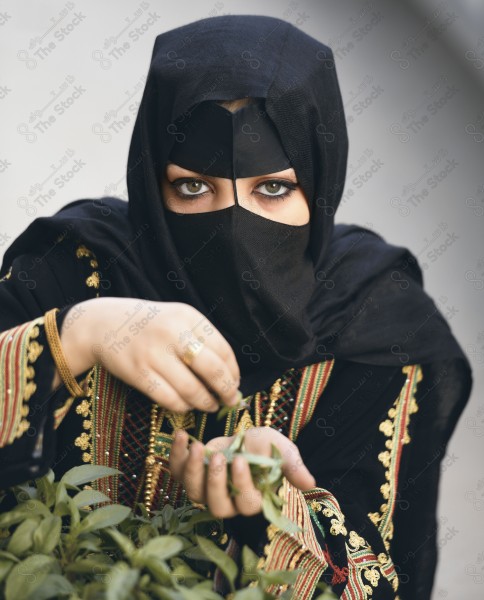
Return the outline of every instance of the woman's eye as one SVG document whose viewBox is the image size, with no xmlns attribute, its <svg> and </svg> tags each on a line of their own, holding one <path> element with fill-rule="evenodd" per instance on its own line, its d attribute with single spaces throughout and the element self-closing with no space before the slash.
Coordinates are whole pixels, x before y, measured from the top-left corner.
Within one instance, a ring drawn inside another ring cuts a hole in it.
<svg viewBox="0 0 484 600">
<path fill-rule="evenodd" d="M 171 182 L 171 187 L 172 185 L 180 196 L 185 197 L 197 197 L 209 191 L 209 187 L 203 181 L 195 179 L 191 179 L 181 180 L 179 179 Z"/>
<path fill-rule="evenodd" d="M 270 196 L 274 199 L 280 199 L 287 196 L 298 186 L 289 182 L 283 182 L 273 180 L 275 181 L 268 181 L 261 184 L 255 189 L 259 190 L 263 190 L 260 193 L 265 196 Z"/>
</svg>

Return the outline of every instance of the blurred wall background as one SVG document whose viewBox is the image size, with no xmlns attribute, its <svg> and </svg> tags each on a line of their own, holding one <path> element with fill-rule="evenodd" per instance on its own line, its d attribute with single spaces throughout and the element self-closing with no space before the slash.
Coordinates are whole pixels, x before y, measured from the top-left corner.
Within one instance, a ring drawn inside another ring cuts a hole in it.
<svg viewBox="0 0 484 600">
<path fill-rule="evenodd" d="M 473 362 L 474 393 L 459 423 L 444 460 L 439 505 L 439 563 L 432 600 L 464 598 L 472 600 L 484 599 L 484 467 L 482 459 L 484 432 L 484 320 L 482 316 L 484 292 L 484 5 L 481 0 L 414 1 L 372 0 L 365 2 L 353 0 L 223 0 L 210 2 L 143 0 L 94 1 L 85 0 L 22 2 L 0 1 L 0 257 L 16 236 L 35 218 L 50 215 L 71 200 L 112 194 L 126 198 L 125 169 L 129 141 L 156 34 L 199 18 L 227 13 L 274 15 L 289 21 L 333 48 L 345 104 L 350 140 L 350 155 L 346 186 L 337 221 L 359 223 L 380 232 L 391 243 L 408 246 L 420 260 L 427 289 L 449 321 L 453 331 Z"/>
</svg>

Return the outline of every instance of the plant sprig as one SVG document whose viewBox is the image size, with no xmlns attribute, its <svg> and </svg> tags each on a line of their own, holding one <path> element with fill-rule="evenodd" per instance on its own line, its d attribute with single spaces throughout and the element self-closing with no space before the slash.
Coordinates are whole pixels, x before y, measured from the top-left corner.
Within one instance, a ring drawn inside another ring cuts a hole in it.
<svg viewBox="0 0 484 600">
<path fill-rule="evenodd" d="M 301 532 L 300 527 L 281 513 L 285 502 L 277 493 L 283 482 L 283 461 L 281 453 L 275 445 L 271 443 L 271 456 L 265 456 L 248 452 L 244 448 L 245 431 L 243 430 L 235 435 L 233 440 L 227 448 L 218 451 L 205 447 L 204 464 L 208 465 L 212 455 L 218 452 L 224 455 L 227 467 L 227 481 L 229 493 L 232 497 L 236 496 L 239 492 L 232 480 L 230 465 L 236 456 L 241 456 L 247 461 L 255 487 L 262 493 L 262 511 L 265 518 L 279 528 L 289 533 Z M 198 441 L 194 436 L 188 435 L 192 441 Z"/>
</svg>

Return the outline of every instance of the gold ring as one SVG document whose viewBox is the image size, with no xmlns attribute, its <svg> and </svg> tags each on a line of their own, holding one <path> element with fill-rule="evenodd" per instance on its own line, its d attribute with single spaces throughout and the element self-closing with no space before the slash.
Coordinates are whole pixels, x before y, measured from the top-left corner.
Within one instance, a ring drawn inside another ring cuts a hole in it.
<svg viewBox="0 0 484 600">
<path fill-rule="evenodd" d="M 204 346 L 204 344 L 197 340 L 192 340 L 187 345 L 187 349 L 183 353 L 181 357 L 182 361 L 188 366 L 191 366 L 193 359 L 200 353 Z"/>
</svg>

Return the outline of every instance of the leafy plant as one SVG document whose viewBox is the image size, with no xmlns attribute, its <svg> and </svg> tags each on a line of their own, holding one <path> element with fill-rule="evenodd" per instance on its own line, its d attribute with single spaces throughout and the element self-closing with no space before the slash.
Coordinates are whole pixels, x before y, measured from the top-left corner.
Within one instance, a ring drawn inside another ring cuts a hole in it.
<svg viewBox="0 0 484 600">
<path fill-rule="evenodd" d="M 209 513 L 190 506 L 175 509 L 169 505 L 149 515 L 142 504 L 138 505 L 141 514 L 137 515 L 128 507 L 110 503 L 111 499 L 97 490 L 81 490 L 79 486 L 97 479 L 119 473 L 116 469 L 101 466 L 83 465 L 69 471 L 56 483 L 53 471 L 32 483 L 11 488 L 16 504 L 0 515 L 0 597 L 10 600 L 45 600 L 51 598 L 68 598 L 72 600 L 218 600 L 223 597 L 213 591 L 213 574 L 216 566 L 223 573 L 232 591 L 232 600 L 269 600 L 274 597 L 264 590 L 271 584 L 284 584 L 293 582 L 298 572 L 264 572 L 256 568 L 258 557 L 247 547 L 243 547 L 241 572 L 235 563 L 215 542 L 214 531 L 218 537 L 222 532 L 223 523 L 214 519 Z M 0 510 L 5 500 L 5 495 L 0 501 Z M 319 600 L 331 597 L 322 595 Z"/>
</svg>

